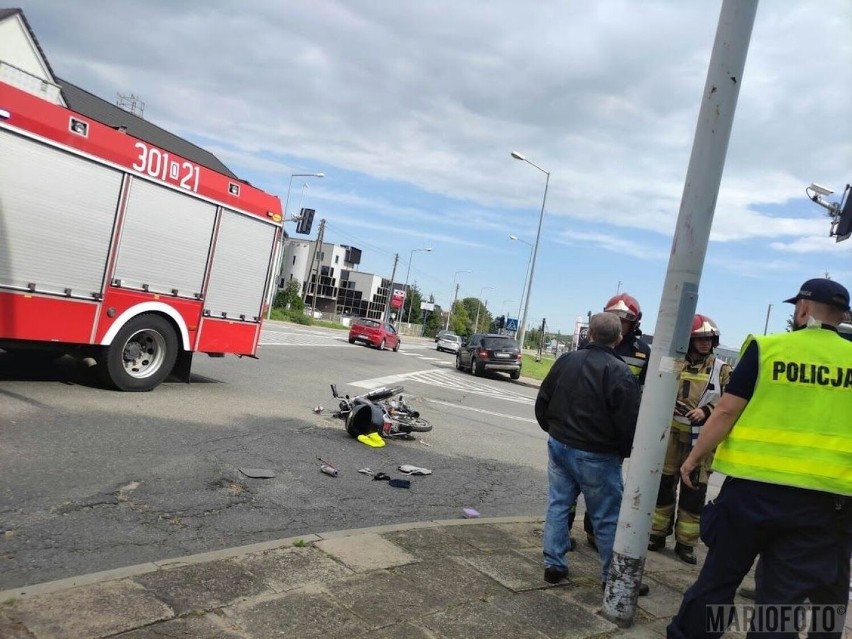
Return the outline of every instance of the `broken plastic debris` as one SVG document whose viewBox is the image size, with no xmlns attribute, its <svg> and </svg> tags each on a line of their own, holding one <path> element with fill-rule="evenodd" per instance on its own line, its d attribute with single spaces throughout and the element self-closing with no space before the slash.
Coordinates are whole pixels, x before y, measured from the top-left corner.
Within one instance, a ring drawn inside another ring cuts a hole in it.
<svg viewBox="0 0 852 639">
<path fill-rule="evenodd" d="M 472 508 L 467 507 L 463 508 L 463 518 L 478 518 L 481 514 L 476 510 Z"/>
<path fill-rule="evenodd" d="M 323 408 L 321 405 L 317 405 L 319 406 L 314 407 L 313 412 L 317 414 L 318 414 L 322 413 L 324 409 Z"/>
<path fill-rule="evenodd" d="M 398 468 L 399 471 L 409 475 L 432 475 L 432 470 L 425 468 L 418 467 L 411 465 L 400 465 Z"/>
<path fill-rule="evenodd" d="M 239 468 L 240 472 L 246 476 L 252 478 L 273 478 L 276 476 L 274 471 L 268 469 L 252 468 Z"/>
</svg>

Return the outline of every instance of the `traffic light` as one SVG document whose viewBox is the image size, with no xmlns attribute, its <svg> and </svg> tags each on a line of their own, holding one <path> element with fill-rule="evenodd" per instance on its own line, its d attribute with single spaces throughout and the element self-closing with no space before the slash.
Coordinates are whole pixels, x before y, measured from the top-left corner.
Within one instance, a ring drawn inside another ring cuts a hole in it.
<svg viewBox="0 0 852 639">
<path fill-rule="evenodd" d="M 506 316 L 502 315 L 497 317 L 497 328 L 501 330 L 505 328 L 505 317 Z"/>
<path fill-rule="evenodd" d="M 837 242 L 842 241 L 849 238 L 852 233 L 852 187 L 847 186 L 845 193 L 845 202 L 837 219 L 837 224 L 834 230 Z"/>
<path fill-rule="evenodd" d="M 310 235 L 312 224 L 314 218 L 315 210 L 311 209 L 302 208 L 300 214 L 295 233 Z"/>
</svg>

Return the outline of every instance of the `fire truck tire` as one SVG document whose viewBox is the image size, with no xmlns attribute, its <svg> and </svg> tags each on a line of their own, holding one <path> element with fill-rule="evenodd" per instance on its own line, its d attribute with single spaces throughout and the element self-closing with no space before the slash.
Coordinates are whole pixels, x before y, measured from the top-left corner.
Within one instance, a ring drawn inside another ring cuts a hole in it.
<svg viewBox="0 0 852 639">
<path fill-rule="evenodd" d="M 179 350 L 178 340 L 174 329 L 167 319 L 155 314 L 142 314 L 128 321 L 116 335 L 111 345 L 105 348 L 98 367 L 105 382 L 119 390 L 135 392 L 150 391 L 166 379 L 173 369 Z"/>
</svg>

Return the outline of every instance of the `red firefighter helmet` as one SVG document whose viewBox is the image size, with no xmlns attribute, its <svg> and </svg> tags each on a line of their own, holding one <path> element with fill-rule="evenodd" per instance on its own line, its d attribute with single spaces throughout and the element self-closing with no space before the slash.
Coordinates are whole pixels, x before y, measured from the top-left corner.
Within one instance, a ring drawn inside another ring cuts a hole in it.
<svg viewBox="0 0 852 639">
<path fill-rule="evenodd" d="M 642 316 L 641 308 L 637 300 L 629 294 L 624 293 L 612 297 L 606 304 L 604 308 L 604 312 L 611 312 L 615 314 L 620 318 L 625 320 L 638 323 Z"/>
<path fill-rule="evenodd" d="M 720 332 L 716 323 L 710 317 L 700 314 L 696 314 L 693 319 L 690 338 L 707 337 L 711 337 L 713 349 L 719 345 L 720 337 Z"/>
</svg>

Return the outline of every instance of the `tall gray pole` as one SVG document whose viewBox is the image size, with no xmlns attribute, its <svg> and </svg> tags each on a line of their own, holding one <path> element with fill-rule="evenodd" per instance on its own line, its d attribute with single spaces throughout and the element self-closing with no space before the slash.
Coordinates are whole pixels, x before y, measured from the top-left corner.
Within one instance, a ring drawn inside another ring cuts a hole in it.
<svg viewBox="0 0 852 639">
<path fill-rule="evenodd" d="M 679 364 L 687 352 L 692 318 L 696 308 L 699 284 L 736 106 L 757 6 L 757 0 L 723 0 L 721 11 L 702 100 L 654 336 L 654 340 L 620 512 L 612 562 L 603 601 L 603 616 L 621 625 L 632 625 L 644 564 L 675 400 Z"/>
<path fill-rule="evenodd" d="M 525 276 L 524 284 L 522 289 L 522 293 L 521 300 L 519 303 L 519 308 L 517 321 L 519 322 L 518 326 L 515 332 L 515 338 L 521 338 L 520 329 L 520 324 L 521 310 L 523 303 L 524 296 L 526 291 L 527 281 Z M 527 277 L 532 263 L 532 254 L 533 248 L 530 244 L 530 256 L 528 262 Z M 523 348 L 523 344 L 518 339 L 521 350 Z"/>
<path fill-rule="evenodd" d="M 316 277 L 313 282 L 311 307 L 314 312 L 316 309 L 316 295 L 319 278 L 320 277 L 324 237 L 324 232 L 326 220 L 321 218 L 316 242 L 314 244 L 310 266 L 308 271 L 302 298 L 303 304 L 307 299 L 308 291 L 311 286 L 311 281 L 313 276 L 315 263 L 316 265 Z"/>
<path fill-rule="evenodd" d="M 533 282 L 534 272 L 542 225 L 545 208 L 550 176 L 550 172 L 546 171 L 528 160 L 524 160 L 531 165 L 546 173 L 546 181 L 538 225 L 537 233 L 529 270 L 529 275 L 526 290 L 526 298 L 524 304 L 523 316 L 520 327 L 519 342 L 521 350 L 523 350 L 526 327 L 526 321 L 528 313 Z"/>
<path fill-rule="evenodd" d="M 766 335 L 768 330 L 768 324 L 772 307 L 772 306 L 771 302 L 768 306 L 766 316 L 764 329 L 763 334 Z"/>
<path fill-rule="evenodd" d="M 383 321 L 388 321 L 388 317 L 390 305 L 391 298 L 393 291 L 393 285 L 397 266 L 399 259 L 399 255 L 397 252 L 394 257 L 394 263 L 385 305 L 383 313 Z"/>
<path fill-rule="evenodd" d="M 404 304 L 407 302 L 408 304 L 408 310 L 406 323 L 410 324 L 410 319 L 412 300 L 409 299 L 408 284 L 411 266 L 413 259 L 413 253 L 417 250 L 415 249 L 410 251 L 410 258 L 408 264 L 405 281 L 404 288 L 405 293 Z"/>
<path fill-rule="evenodd" d="M 284 237 L 286 222 L 293 220 L 288 220 L 287 215 L 292 182 L 294 177 L 312 177 L 323 178 L 326 174 L 321 173 L 291 174 L 288 184 L 287 194 L 284 205 L 280 241 L 276 247 L 276 256 L 274 260 L 273 276 L 275 284 L 271 284 L 270 289 L 270 298 L 267 316 L 267 320 L 271 318 L 272 307 L 277 289 L 277 280 L 281 277 L 283 270 Z"/>
</svg>

